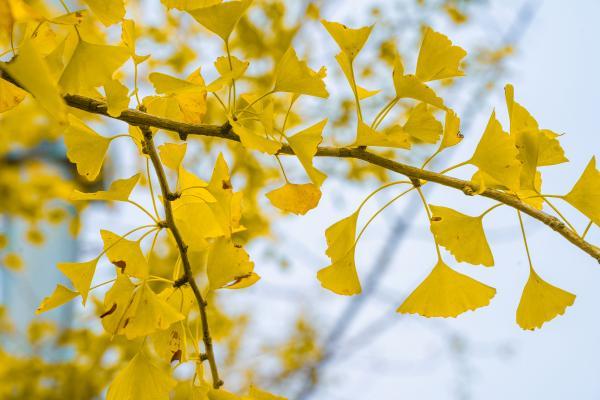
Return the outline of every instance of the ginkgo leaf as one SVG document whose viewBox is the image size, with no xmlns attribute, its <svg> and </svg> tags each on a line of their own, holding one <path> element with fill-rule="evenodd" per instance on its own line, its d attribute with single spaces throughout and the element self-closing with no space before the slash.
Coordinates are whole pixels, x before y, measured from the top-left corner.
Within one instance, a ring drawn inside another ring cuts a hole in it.
<svg viewBox="0 0 600 400">
<path fill-rule="evenodd" d="M 260 276 L 254 272 L 236 278 L 236 280 L 230 283 L 222 288 L 229 289 L 242 289 L 251 286 L 260 280 Z"/>
<path fill-rule="evenodd" d="M 186 361 L 188 358 L 186 346 L 187 336 L 186 328 L 183 321 L 180 321 L 173 324 L 167 329 L 163 331 L 157 331 L 152 336 L 152 341 L 157 355 L 168 362 L 174 362 L 172 361 L 182 362 Z"/>
<path fill-rule="evenodd" d="M 327 119 L 325 119 L 287 138 L 288 143 L 304 168 L 307 174 L 313 183 L 320 187 L 323 183 L 327 176 L 313 166 L 313 159 L 316 152 L 323 139 L 323 129 L 327 123 Z"/>
<path fill-rule="evenodd" d="M 243 61 L 234 56 L 228 57 L 223 56 L 216 59 L 214 64 L 220 75 L 217 79 L 210 83 L 207 87 L 207 91 L 213 92 L 221 90 L 225 86 L 232 82 L 231 81 L 240 79 L 246 71 L 249 65 L 249 61 Z"/>
<path fill-rule="evenodd" d="M 211 388 L 208 392 L 207 394 L 208 400 L 246 400 L 245 397 L 236 395 L 236 394 L 230 392 L 223 389 L 213 389 Z"/>
<path fill-rule="evenodd" d="M 346 56 L 352 61 L 359 53 L 368 39 L 373 28 L 373 25 L 354 29 L 340 23 L 321 20 L 321 22 Z"/>
<path fill-rule="evenodd" d="M 446 112 L 444 128 L 442 140 L 440 144 L 438 151 L 441 151 L 445 149 L 453 146 L 459 143 L 463 138 L 463 136 L 460 132 L 460 119 L 453 110 L 448 109 Z"/>
<path fill-rule="evenodd" d="M 124 315 L 131 305 L 131 301 L 133 298 L 135 287 L 127 275 L 118 273 L 116 280 L 112 287 L 107 292 L 104 299 L 104 310 L 100 316 L 102 324 L 106 332 L 112 335 L 121 334 L 124 322 Z"/>
<path fill-rule="evenodd" d="M 486 238 L 482 222 L 482 216 L 478 216 L 474 217 L 466 215 L 449 208 L 440 206 L 430 205 L 433 216 L 431 220 L 430 228 L 435 237 L 437 243 L 447 249 L 460 262 L 467 262 L 475 265 L 480 264 L 487 266 L 494 266 L 494 259 Z"/>
<path fill-rule="evenodd" d="M 417 314 L 427 317 L 455 317 L 467 311 L 487 306 L 496 293 L 495 289 L 452 269 L 439 259 L 432 272 L 425 279 L 407 298 L 396 312 L 407 314 Z"/>
<path fill-rule="evenodd" d="M 112 183 L 107 191 L 100 191 L 92 193 L 84 193 L 77 190 L 74 190 L 69 199 L 74 201 L 89 200 L 118 201 L 127 201 L 131 193 L 140 179 L 141 174 L 137 173 L 129 178 L 116 180 Z"/>
<path fill-rule="evenodd" d="M 57 268 L 71 281 L 75 289 L 81 294 L 82 300 L 82 304 L 85 305 L 87 300 L 88 293 L 90 289 L 98 260 L 98 258 L 86 262 L 74 263 L 61 263 L 57 264 Z"/>
<path fill-rule="evenodd" d="M 207 274 L 211 290 L 215 290 L 242 279 L 251 275 L 254 268 L 254 264 L 250 259 L 248 254 L 241 246 L 234 244 L 229 238 L 218 238 L 211 246 L 207 259 Z"/>
<path fill-rule="evenodd" d="M 112 80 L 114 72 L 126 62 L 130 55 L 126 47 L 117 46 L 94 44 L 81 40 L 80 39 L 75 49 L 59 80 L 59 84 L 65 92 L 73 94 L 81 93 L 103 85 Z"/>
<path fill-rule="evenodd" d="M 50 296 L 44 298 L 36 310 L 35 315 L 40 314 L 59 307 L 77 297 L 79 293 L 68 288 L 62 285 L 58 284 L 53 292 Z"/>
<path fill-rule="evenodd" d="M 358 213 L 358 211 L 339 221 L 327 229 L 325 233 L 327 242 L 327 247 L 326 254 L 330 258 L 332 263 L 328 266 L 318 271 L 317 277 L 323 287 L 341 295 L 353 295 L 361 293 L 361 287 L 357 272 L 354 258 L 355 254 L 355 238 Z"/>
<path fill-rule="evenodd" d="M 416 70 L 416 75 L 418 79 L 424 82 L 461 76 L 465 74 L 460 68 L 461 60 L 468 54 L 465 50 L 458 46 L 452 45 L 452 41 L 446 36 L 440 33 L 434 31 L 428 27 L 425 30 L 418 58 Z"/>
<path fill-rule="evenodd" d="M 64 118 L 66 107 L 65 103 L 60 93 L 55 78 L 54 80 L 46 62 L 38 52 L 31 41 L 26 41 L 20 46 L 18 56 L 12 62 L 4 64 L 0 64 L 21 86 L 25 88 L 48 113 L 56 118 L 60 119 Z"/>
<path fill-rule="evenodd" d="M 23 101 L 27 94 L 24 90 L 7 81 L 3 79 L 0 79 L 0 113 L 7 111 L 15 107 Z"/>
<path fill-rule="evenodd" d="M 143 351 L 135 355 L 128 365 L 117 374 L 108 389 L 106 400 L 134 400 L 138 399 L 151 400 L 169 400 L 169 393 L 176 385 L 177 381 L 171 377 L 170 373 L 154 364 L 152 360 Z"/>
<path fill-rule="evenodd" d="M 263 152 L 267 154 L 276 154 L 281 148 L 281 143 L 267 138 L 258 134 L 254 133 L 248 128 L 242 125 L 242 124 L 231 119 L 230 122 L 233 132 L 238 135 L 243 146 L 250 150 L 255 150 Z"/>
<path fill-rule="evenodd" d="M 434 117 L 433 113 L 425 103 L 419 103 L 417 106 L 410 110 L 408 118 L 403 127 L 404 131 L 414 138 L 421 142 L 434 144 L 438 141 L 443 129 L 441 123 Z"/>
<path fill-rule="evenodd" d="M 88 5 L 92 11 L 105 26 L 110 26 L 121 21 L 124 17 L 126 12 L 125 7 L 124 0 L 82 0 Z"/>
<path fill-rule="evenodd" d="M 102 167 L 111 139 L 101 136 L 75 117 L 69 114 L 69 126 L 65 133 L 65 143 L 67 150 L 66 154 L 69 160 L 77 165 L 77 172 L 88 180 L 92 181 L 97 177 Z"/>
<path fill-rule="evenodd" d="M 336 55 L 336 59 L 354 92 L 356 88 L 356 94 L 359 100 L 362 100 L 374 96 L 380 92 L 380 90 L 369 90 L 362 87 L 356 84 L 355 83 L 353 78 L 352 65 L 351 61 L 346 54 L 342 52 Z"/>
<path fill-rule="evenodd" d="M 256 387 L 257 386 L 251 385 L 249 391 L 249 395 L 250 399 L 255 400 L 288 400 L 284 397 L 272 394 Z"/>
<path fill-rule="evenodd" d="M 166 329 L 176 322 L 184 319 L 186 317 L 179 312 L 165 301 L 157 296 L 148 285 L 147 283 L 143 283 L 136 291 L 130 306 L 125 312 L 122 323 L 122 331 L 129 340 L 151 334 L 158 330 L 162 330 Z"/>
<path fill-rule="evenodd" d="M 180 168 L 186 153 L 187 143 L 176 144 L 172 143 L 164 143 L 158 147 L 158 149 L 161 160 L 165 166 L 175 171 L 179 171 Z"/>
<path fill-rule="evenodd" d="M 516 315 L 517 324 L 523 329 L 528 330 L 534 330 L 541 327 L 545 323 L 564 313 L 567 307 L 572 305 L 575 300 L 575 295 L 563 290 L 548 283 L 541 279 L 534 270 L 530 267 L 530 274 L 523 291 Z"/>
<path fill-rule="evenodd" d="M 164 94 L 164 96 L 151 96 L 144 98 L 143 102 L 146 106 L 149 113 L 189 123 L 201 123 L 207 109 L 206 100 L 207 93 L 204 81 L 199 68 L 188 76 L 185 80 L 160 73 L 150 73 L 149 78 L 158 93 Z"/>
<path fill-rule="evenodd" d="M 404 69 L 399 58 L 397 58 L 394 65 L 393 80 L 397 98 L 410 98 L 430 104 L 441 109 L 446 109 L 443 99 L 436 95 L 435 91 L 421 81 L 414 75 L 404 75 Z"/>
<path fill-rule="evenodd" d="M 518 157 L 522 164 L 520 180 L 520 189 L 533 190 L 538 164 L 539 147 L 541 135 L 537 122 L 525 108 L 514 100 L 514 89 L 512 85 L 506 85 L 505 90 L 505 94 L 510 123 L 510 134 L 513 138 L 518 151 Z"/>
<path fill-rule="evenodd" d="M 495 112 L 492 112 L 489 121 L 485 130 L 474 153 L 469 162 L 478 167 L 478 169 L 513 191 L 518 191 L 520 184 L 521 162 L 517 159 L 518 151 L 515 145 L 513 138 L 503 131 L 502 127 L 495 116 Z"/>
<path fill-rule="evenodd" d="M 326 98 L 330 96 L 326 89 L 323 79 L 325 75 L 325 70 L 323 69 L 317 73 L 307 66 L 306 62 L 300 60 L 294 50 L 291 46 L 283 55 L 278 64 L 275 73 L 275 85 L 273 90 L 277 92 L 285 92 L 308 95 L 317 97 Z"/>
<path fill-rule="evenodd" d="M 266 195 L 273 205 L 283 211 L 289 212 L 300 215 L 304 215 L 310 210 L 316 208 L 321 197 L 321 192 L 318 186 L 312 183 L 300 184 L 286 183 L 286 184 L 274 190 L 267 193 Z"/>
<path fill-rule="evenodd" d="M 600 172 L 596 167 L 596 158 L 592 157 L 582 174 L 569 193 L 564 196 L 565 200 L 574 207 L 593 221 L 596 225 L 600 226 Z"/>
<path fill-rule="evenodd" d="M 134 21 L 125 18 L 122 22 L 122 32 L 121 37 L 122 41 L 125 46 L 129 51 L 131 57 L 135 64 L 139 64 L 147 60 L 151 55 L 140 56 L 136 54 L 136 46 L 137 36 Z"/>
<path fill-rule="evenodd" d="M 148 276 L 149 270 L 148 262 L 141 249 L 139 241 L 129 240 L 114 233 L 106 230 L 101 230 L 100 232 L 104 245 L 104 250 L 109 260 L 123 273 L 137 278 L 144 279 Z"/>
<path fill-rule="evenodd" d="M 113 80 L 108 81 L 104 86 L 106 97 L 107 107 L 107 111 L 110 116 L 117 117 L 123 112 L 121 111 L 127 110 L 129 106 L 129 98 L 128 93 L 129 91 L 127 87 L 117 80 L 111 79 Z"/>
<path fill-rule="evenodd" d="M 384 132 L 377 131 L 362 121 L 358 121 L 356 139 L 352 146 L 373 146 L 399 148 L 409 149 L 411 146 L 410 141 L 410 137 L 403 127 L 398 125 L 395 125 L 389 128 Z"/>
<path fill-rule="evenodd" d="M 563 148 L 562 148 L 558 139 L 560 135 L 550 130 L 542 129 L 539 141 L 538 166 L 547 166 L 559 164 L 570 161 L 566 157 Z"/>
<path fill-rule="evenodd" d="M 160 0 L 167 8 L 174 8 L 182 11 L 189 10 L 195 10 L 201 8 L 210 6 L 221 3 L 223 0 Z"/>
<path fill-rule="evenodd" d="M 186 10 L 192 17 L 206 28 L 217 35 L 222 38 L 224 42 L 228 42 L 230 36 L 238 22 L 251 4 L 253 0 L 243 0 L 241 1 L 231 1 L 218 4 L 193 10 Z"/>
</svg>

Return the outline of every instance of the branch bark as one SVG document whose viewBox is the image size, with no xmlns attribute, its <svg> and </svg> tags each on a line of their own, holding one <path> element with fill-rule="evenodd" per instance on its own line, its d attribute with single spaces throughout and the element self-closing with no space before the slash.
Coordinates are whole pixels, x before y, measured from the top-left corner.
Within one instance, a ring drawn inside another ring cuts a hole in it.
<svg viewBox="0 0 600 400">
<path fill-rule="evenodd" d="M 479 188 L 475 183 L 431 171 L 418 168 L 382 157 L 362 148 L 331 147 L 320 146 L 315 155 L 319 157 L 351 158 L 358 159 L 411 178 L 437 183 L 444 186 L 460 190 L 469 195 L 476 195 Z M 140 111 L 130 109 L 124 111 L 117 119 L 133 125 L 142 126 L 149 126 L 177 132 L 182 140 L 186 140 L 189 135 L 216 137 L 239 142 L 239 136 L 232 131 L 229 124 L 220 125 L 198 125 L 179 122 L 151 115 Z M 600 249 L 583 239 L 575 232 L 558 219 L 525 203 L 515 196 L 495 189 L 487 189 L 478 195 L 496 200 L 518 210 L 543 223 L 558 233 L 571 243 L 595 259 L 600 263 Z M 93 113 L 108 116 L 106 103 L 98 100 L 77 95 L 65 95 L 65 101 L 69 106 Z M 283 145 L 279 154 L 294 155 L 294 151 L 287 145 Z"/>
<path fill-rule="evenodd" d="M 143 148 L 145 153 L 149 156 L 157 175 L 161 190 L 165 215 L 166 226 L 171 232 L 177 245 L 183 265 L 185 281 L 190 285 L 197 302 L 201 319 L 203 335 L 203 341 L 205 349 L 205 356 L 209 363 L 213 386 L 216 389 L 223 385 L 223 381 L 219 377 L 218 369 L 216 363 L 208 321 L 207 310 L 207 302 L 203 297 L 195 280 L 187 252 L 188 246 L 184 241 L 174 219 L 171 202 L 176 196 L 170 191 L 165 171 L 158 154 L 155 146 L 152 132 L 147 125 L 140 125 L 144 137 Z"/>
</svg>

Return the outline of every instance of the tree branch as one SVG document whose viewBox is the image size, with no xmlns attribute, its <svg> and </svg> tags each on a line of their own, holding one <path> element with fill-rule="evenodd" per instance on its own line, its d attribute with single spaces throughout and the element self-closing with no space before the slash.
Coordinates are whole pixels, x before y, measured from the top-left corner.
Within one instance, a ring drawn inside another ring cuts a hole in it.
<svg viewBox="0 0 600 400">
<path fill-rule="evenodd" d="M 319 157 L 355 158 L 383 168 L 406 176 L 410 178 L 433 182 L 462 191 L 467 195 L 476 195 L 479 189 L 478 184 L 431 171 L 425 170 L 385 158 L 360 148 L 332 147 L 320 146 L 315 155 Z M 179 122 L 158 117 L 139 111 L 130 109 L 123 112 L 120 116 L 116 118 L 129 124 L 141 126 L 145 125 L 177 132 L 183 141 L 190 135 L 216 137 L 239 142 L 239 136 L 233 132 L 228 124 L 220 126 L 216 125 L 198 125 Z M 600 249 L 586 241 L 555 217 L 537 209 L 525 203 L 515 196 L 495 189 L 487 189 L 478 195 L 496 200 L 516 209 L 543 223 L 558 233 L 574 245 L 600 262 Z M 93 113 L 109 116 L 107 112 L 107 106 L 104 102 L 78 95 L 65 95 L 65 101 L 69 106 Z M 293 156 L 294 152 L 288 145 L 283 145 L 279 153 Z"/>
<path fill-rule="evenodd" d="M 185 281 L 190 284 L 198 305 L 202 324 L 203 337 L 203 341 L 205 348 L 205 354 L 210 366 L 213 386 L 216 389 L 223 385 L 223 381 L 219 377 L 218 371 L 214 354 L 207 314 L 207 303 L 204 299 L 200 291 L 194 278 L 190 262 L 187 254 L 188 246 L 184 241 L 174 219 L 171 202 L 175 197 L 169 188 L 166 174 L 155 147 L 152 133 L 147 125 L 140 125 L 144 138 L 143 147 L 144 151 L 149 157 L 155 169 L 159 182 L 162 194 L 165 213 L 166 226 L 171 232 L 176 242 L 181 258 L 184 270 Z M 180 287 L 182 283 L 178 280 Z"/>
</svg>

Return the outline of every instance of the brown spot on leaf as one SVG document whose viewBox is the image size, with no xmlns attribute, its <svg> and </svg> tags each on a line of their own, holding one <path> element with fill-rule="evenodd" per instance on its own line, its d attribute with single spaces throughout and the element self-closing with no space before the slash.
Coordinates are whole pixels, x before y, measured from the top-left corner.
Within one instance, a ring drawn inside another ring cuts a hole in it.
<svg viewBox="0 0 600 400">
<path fill-rule="evenodd" d="M 117 304 L 115 302 L 110 309 L 106 311 L 102 314 L 101 313 L 100 318 L 103 318 L 114 313 L 115 312 L 117 308 Z"/>
<path fill-rule="evenodd" d="M 182 353 L 181 349 L 178 349 L 178 350 L 174 352 L 172 356 L 170 361 L 171 363 L 174 361 L 180 362 L 181 361 Z"/>
<path fill-rule="evenodd" d="M 114 261 L 113 263 L 117 268 L 121 269 L 121 273 L 125 273 L 126 263 L 124 260 L 116 260 L 118 261 Z"/>
</svg>

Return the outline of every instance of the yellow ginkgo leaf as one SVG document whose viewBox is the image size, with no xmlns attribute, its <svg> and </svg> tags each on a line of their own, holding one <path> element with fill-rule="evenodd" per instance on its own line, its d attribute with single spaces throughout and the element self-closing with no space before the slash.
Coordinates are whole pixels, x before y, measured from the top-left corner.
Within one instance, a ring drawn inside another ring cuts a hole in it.
<svg viewBox="0 0 600 400">
<path fill-rule="evenodd" d="M 139 64 L 147 60 L 151 55 L 140 56 L 136 54 L 136 45 L 137 37 L 134 20 L 124 19 L 122 22 L 122 31 L 121 38 L 123 43 L 128 50 L 135 64 Z"/>
<path fill-rule="evenodd" d="M 210 247 L 207 259 L 207 274 L 211 290 L 215 290 L 242 279 L 251 275 L 254 268 L 254 264 L 250 259 L 248 254 L 241 246 L 234 244 L 229 238 L 218 238 Z"/>
<path fill-rule="evenodd" d="M 253 385 L 251 385 L 249 391 L 249 398 L 252 400 L 287 400 L 285 397 L 279 396 L 272 394 L 260 389 Z"/>
<path fill-rule="evenodd" d="M 259 279 L 260 281 L 260 276 L 254 272 L 249 273 L 251 274 L 247 274 L 240 277 L 236 278 L 236 280 L 222 288 L 229 289 L 242 289 L 254 285 Z"/>
<path fill-rule="evenodd" d="M 339 221 L 327 229 L 325 233 L 327 242 L 327 247 L 326 254 L 330 258 L 332 263 L 328 266 L 318 271 L 317 277 L 323 287 L 341 295 L 353 295 L 361 293 L 361 287 L 357 272 L 354 258 L 355 254 L 355 238 L 358 213 L 358 211 Z"/>
<path fill-rule="evenodd" d="M 368 39 L 373 28 L 373 25 L 354 29 L 340 23 L 321 20 L 321 22 L 346 56 L 347 56 L 351 62 L 359 53 Z"/>
<path fill-rule="evenodd" d="M 75 117 L 69 114 L 69 126 L 65 133 L 65 143 L 67 150 L 67 156 L 70 161 L 76 164 L 78 173 L 91 181 L 97 177 L 102 167 L 111 139 L 101 136 Z"/>
<path fill-rule="evenodd" d="M 185 80 L 160 73 L 150 73 L 149 78 L 158 93 L 166 95 L 162 97 L 150 96 L 145 98 L 143 102 L 146 106 L 149 113 L 190 123 L 201 123 L 207 109 L 206 100 L 207 93 L 204 81 L 202 77 L 199 68 L 188 76 Z"/>
<path fill-rule="evenodd" d="M 151 400 L 169 400 L 170 391 L 176 386 L 177 380 L 173 379 L 167 369 L 159 367 L 153 363 L 151 359 L 142 351 L 135 356 L 124 369 L 117 374 L 108 389 L 106 400 L 134 400 L 138 399 Z"/>
<path fill-rule="evenodd" d="M 452 269 L 439 259 L 432 272 L 425 279 L 407 298 L 396 312 L 407 314 L 417 314 L 427 317 L 455 317 L 467 311 L 477 309 L 488 305 L 496 293 L 495 289 Z"/>
<path fill-rule="evenodd" d="M 541 135 L 537 122 L 525 108 L 514 100 L 514 89 L 512 85 L 506 85 L 505 90 L 505 94 L 510 123 L 510 134 L 513 139 L 518 150 L 518 157 L 522 164 L 520 179 L 520 188 L 524 190 L 534 190 L 534 183 L 538 165 L 539 147 Z"/>
<path fill-rule="evenodd" d="M 582 174 L 569 193 L 564 196 L 565 200 L 574 207 L 593 221 L 598 226 L 600 226 L 600 172 L 596 167 L 596 160 L 593 156 Z"/>
<path fill-rule="evenodd" d="M 3 79 L 0 79 L 0 113 L 7 111 L 15 107 L 21 103 L 27 94 L 24 90 L 7 81 Z"/>
<path fill-rule="evenodd" d="M 401 61 L 398 56 L 395 62 L 393 73 L 393 80 L 397 98 L 409 98 L 430 104 L 441 109 L 446 109 L 443 99 L 436 95 L 435 91 L 421 81 L 414 75 L 405 75 Z"/>
<path fill-rule="evenodd" d="M 463 138 L 463 136 L 460 132 L 460 119 L 453 110 L 447 109 L 446 114 L 443 135 L 438 151 L 441 151 L 449 147 L 451 147 L 459 143 Z"/>
<path fill-rule="evenodd" d="M 183 321 L 179 321 L 171 325 L 168 329 L 155 332 L 152 336 L 152 342 L 157 355 L 164 360 L 168 362 L 183 362 L 187 361 L 188 357 L 186 345 L 188 340 L 187 335 L 187 331 Z"/>
<path fill-rule="evenodd" d="M 403 128 L 405 132 L 418 141 L 432 144 L 436 143 L 439 139 L 443 129 L 441 123 L 434 117 L 433 113 L 425 103 L 419 103 L 417 106 L 410 110 L 408 119 L 404 125 Z"/>
<path fill-rule="evenodd" d="M 208 7 L 222 2 L 222 0 L 161 0 L 164 6 L 168 8 L 174 8 L 183 11 L 190 10 L 194 10 L 205 7 Z"/>
<path fill-rule="evenodd" d="M 355 83 L 353 77 L 353 69 L 351 61 L 346 54 L 342 52 L 336 55 L 336 59 L 342 70 L 347 80 L 354 91 L 356 88 L 356 94 L 359 100 L 362 100 L 373 96 L 379 93 L 381 90 L 369 90 L 362 87 Z"/>
<path fill-rule="evenodd" d="M 288 143 L 293 150 L 312 182 L 316 185 L 320 187 L 326 178 L 327 176 L 313 166 L 313 159 L 322 140 L 323 130 L 327 122 L 327 118 L 309 127 L 287 138 Z"/>
<path fill-rule="evenodd" d="M 493 256 L 487 241 L 483 227 L 481 216 L 472 217 L 458 212 L 450 208 L 432 205 L 429 205 L 433 214 L 430 226 L 431 230 L 435 237 L 437 243 L 447 249 L 460 262 L 466 262 L 477 265 L 494 266 L 494 261 Z"/>
<path fill-rule="evenodd" d="M 325 75 L 325 70 L 323 69 L 317 73 L 307 66 L 306 62 L 300 60 L 294 50 L 291 46 L 283 55 L 278 64 L 275 73 L 275 85 L 273 90 L 277 92 L 284 92 L 309 95 L 324 98 L 330 97 L 326 89 L 323 79 Z"/>
<path fill-rule="evenodd" d="M 207 29 L 221 37 L 224 42 L 228 42 L 230 36 L 238 22 L 251 4 L 253 0 L 243 0 L 241 1 L 231 1 L 222 3 L 207 7 L 191 10 L 185 10 L 197 21 Z"/>
<path fill-rule="evenodd" d="M 127 275 L 118 273 L 116 280 L 112 287 L 107 292 L 104 299 L 104 310 L 100 316 L 102 324 L 106 332 L 112 335 L 122 334 L 123 325 L 125 322 L 124 315 L 131 305 L 131 301 L 134 294 L 135 287 Z"/>
<path fill-rule="evenodd" d="M 208 392 L 207 394 L 208 400 L 247 400 L 245 397 L 237 395 L 223 389 L 213 389 L 211 388 Z"/>
<path fill-rule="evenodd" d="M 238 135 L 243 146 L 250 150 L 255 150 L 263 152 L 267 154 L 275 154 L 281 149 L 281 143 L 267 138 L 251 131 L 251 130 L 240 123 L 231 119 L 230 122 L 233 132 Z"/>
<path fill-rule="evenodd" d="M 539 141 L 538 166 L 547 166 L 559 164 L 570 161 L 566 157 L 563 149 L 560 144 L 558 138 L 560 135 L 550 130 L 542 129 Z"/>
<path fill-rule="evenodd" d="M 125 312 L 120 330 L 124 333 L 129 340 L 151 334 L 158 330 L 163 330 L 169 328 L 172 324 L 185 318 L 185 316 L 179 312 L 165 301 L 157 296 L 148 285 L 147 283 L 143 283 L 136 291 L 129 307 Z"/>
<path fill-rule="evenodd" d="M 100 191 L 92 193 L 84 193 L 77 190 L 74 190 L 69 199 L 74 201 L 89 200 L 118 201 L 127 201 L 131 193 L 139 180 L 141 174 L 134 175 L 129 178 L 116 180 L 112 183 L 107 191 Z"/>
<path fill-rule="evenodd" d="M 172 143 L 164 143 L 158 147 L 158 149 L 161 160 L 165 166 L 175 171 L 179 171 L 180 168 L 186 153 L 187 143 L 176 144 Z"/>
<path fill-rule="evenodd" d="M 465 74 L 460 68 L 461 61 L 467 54 L 465 50 L 458 46 L 452 45 L 452 41 L 446 36 L 440 33 L 434 31 L 428 27 L 425 30 L 418 58 L 416 70 L 416 75 L 418 79 L 424 82 L 461 76 Z"/>
<path fill-rule="evenodd" d="M 411 146 L 410 137 L 401 125 L 394 125 L 390 127 L 384 132 L 379 132 L 372 128 L 361 120 L 358 121 L 356 139 L 352 146 L 372 146 L 383 147 L 402 148 L 409 149 Z"/>
<path fill-rule="evenodd" d="M 121 111 L 127 110 L 129 106 L 129 98 L 128 93 L 129 91 L 127 87 L 117 80 L 112 79 L 104 84 L 107 106 L 108 106 L 107 111 L 110 116 L 117 117 L 123 112 Z"/>
<path fill-rule="evenodd" d="M 20 46 L 18 56 L 13 62 L 0 64 L 20 85 L 26 89 L 49 114 L 56 118 L 61 119 L 65 116 L 66 106 L 48 66 L 46 62 L 38 52 L 31 41 L 26 41 Z"/>
<path fill-rule="evenodd" d="M 129 240 L 114 233 L 106 230 L 101 230 L 100 232 L 104 245 L 104 250 L 109 260 L 123 273 L 137 278 L 144 279 L 148 276 L 149 268 L 146 258 L 142 252 L 139 241 Z"/>
<path fill-rule="evenodd" d="M 43 313 L 56 308 L 68 302 L 78 296 L 79 294 L 78 292 L 70 290 L 70 289 L 62 285 L 58 284 L 55 289 L 53 293 L 49 296 L 44 298 L 36 310 L 36 315 Z"/>
<path fill-rule="evenodd" d="M 124 17 L 126 12 L 125 7 L 124 0 L 82 0 L 88 5 L 92 11 L 105 26 L 110 26 L 121 21 Z"/>
<path fill-rule="evenodd" d="M 495 112 L 492 112 L 489 121 L 485 130 L 474 153 L 469 162 L 479 168 L 479 170 L 485 173 L 509 189 L 515 191 L 519 190 L 520 184 L 521 162 L 517 159 L 518 151 L 515 145 L 513 138 L 503 131 L 502 127 L 495 116 Z"/>
<path fill-rule="evenodd" d="M 312 183 L 300 184 L 286 183 L 286 184 L 266 194 L 267 197 L 273 205 L 283 211 L 289 212 L 300 215 L 304 215 L 310 210 L 316 208 L 321 197 L 321 192 L 318 186 Z"/>
<path fill-rule="evenodd" d="M 517 311 L 516 316 L 517 323 L 522 329 L 529 330 L 533 330 L 537 328 L 541 328 L 543 324 L 564 313 L 567 307 L 573 304 L 576 296 L 550 284 L 541 279 L 534 270 L 530 268 L 530 275 L 523 291 Z"/>
<path fill-rule="evenodd" d="M 240 79 L 246 71 L 249 65 L 249 61 L 243 61 L 234 56 L 229 57 L 224 56 L 217 58 L 214 64 L 220 76 L 206 87 L 209 92 L 215 92 L 220 90 L 225 86 L 229 84 L 234 80 Z"/>
<path fill-rule="evenodd" d="M 89 90 L 103 85 L 111 81 L 114 73 L 117 69 L 123 65 L 130 55 L 126 47 L 94 44 L 81 40 L 80 39 L 75 49 L 59 80 L 59 84 L 65 92 L 73 94 L 84 93 Z"/>
<path fill-rule="evenodd" d="M 57 267 L 72 283 L 74 287 L 82 296 L 82 304 L 86 305 L 87 298 L 91 285 L 96 268 L 98 258 L 86 262 L 76 263 L 59 263 Z"/>
</svg>

